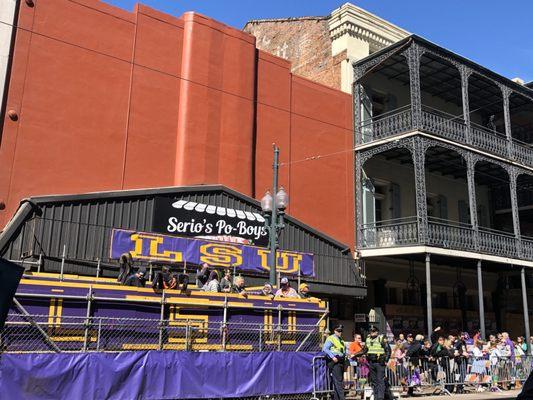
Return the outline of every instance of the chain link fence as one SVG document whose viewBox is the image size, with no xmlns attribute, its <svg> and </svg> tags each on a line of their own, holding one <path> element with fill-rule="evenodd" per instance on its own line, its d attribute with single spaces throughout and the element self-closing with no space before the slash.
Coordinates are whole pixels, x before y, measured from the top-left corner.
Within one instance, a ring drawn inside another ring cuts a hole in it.
<svg viewBox="0 0 533 400">
<path fill-rule="evenodd" d="M 267 325 L 236 322 L 209 321 L 205 319 L 193 319 L 165 320 L 93 317 L 86 318 L 62 316 L 10 314 L 3 329 L 0 333 L 0 349 L 4 352 L 45 352 L 122 351 L 160 350 L 210 351 L 319 351 L 325 338 L 324 331 L 316 325 L 280 324 Z"/>
</svg>

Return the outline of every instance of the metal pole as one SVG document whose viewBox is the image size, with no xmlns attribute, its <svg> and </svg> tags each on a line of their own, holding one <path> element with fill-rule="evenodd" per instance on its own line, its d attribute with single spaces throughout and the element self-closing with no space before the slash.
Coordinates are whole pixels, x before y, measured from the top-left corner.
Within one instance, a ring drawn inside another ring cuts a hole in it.
<svg viewBox="0 0 533 400">
<path fill-rule="evenodd" d="M 84 352 L 87 351 L 88 345 L 89 336 L 90 316 L 91 312 L 92 292 L 92 284 L 89 288 L 89 291 L 87 295 L 87 307 L 85 325 L 84 339 L 83 350 Z"/>
<path fill-rule="evenodd" d="M 282 321 L 282 307 L 280 304 L 278 307 L 278 324 L 277 328 L 278 332 L 278 351 L 281 351 L 281 346 L 282 342 L 281 338 L 282 326 L 281 327 Z"/>
<path fill-rule="evenodd" d="M 427 318 L 428 340 L 431 336 L 432 332 L 433 328 L 432 329 L 433 324 L 432 317 L 432 298 L 431 285 L 430 262 L 430 255 L 428 252 L 425 259 L 426 267 L 426 282 L 427 314 Z"/>
<path fill-rule="evenodd" d="M 481 269 L 482 264 L 481 260 L 478 260 L 477 265 L 477 269 L 478 291 L 479 311 L 480 331 L 481 338 L 485 341 L 486 335 L 485 327 L 484 306 L 483 286 L 482 277 L 482 267 Z"/>
<path fill-rule="evenodd" d="M 223 313 L 222 332 L 222 351 L 226 351 L 227 331 L 227 307 L 228 303 L 227 298 L 227 294 L 225 297 Z"/>
<path fill-rule="evenodd" d="M 190 321 L 188 320 L 186 320 L 186 324 L 185 339 L 185 351 L 187 351 L 189 350 L 190 332 Z"/>
<path fill-rule="evenodd" d="M 101 317 L 99 320 L 98 327 L 97 341 L 96 346 L 96 351 L 99 351 L 100 347 L 101 333 L 102 321 Z"/>
<path fill-rule="evenodd" d="M 299 264 L 298 269 L 298 276 L 297 280 L 298 284 L 298 291 L 300 290 L 301 280 L 301 268 Z"/>
<path fill-rule="evenodd" d="M 525 338 L 527 345 L 527 354 L 530 355 L 532 354 L 531 344 L 529 339 L 530 337 L 529 313 L 528 307 L 527 292 L 525 274 L 525 267 L 522 267 L 521 272 L 521 278 L 522 294 L 524 315 Z"/>
<path fill-rule="evenodd" d="M 60 279 L 62 282 L 63 278 L 64 267 L 66 255 L 66 245 L 64 245 L 63 248 L 61 263 L 60 272 Z"/>
<path fill-rule="evenodd" d="M 37 272 L 39 273 L 41 272 L 42 262 L 43 261 L 42 258 L 42 253 L 39 254 L 38 265 Z"/>
<path fill-rule="evenodd" d="M 96 277 L 99 278 L 101 270 L 101 261 L 99 257 L 97 260 L 97 264 Z"/>
<path fill-rule="evenodd" d="M 163 290 L 162 293 L 161 299 L 160 320 L 159 340 L 158 347 L 159 345 L 159 350 L 163 350 L 163 338 L 164 320 L 164 316 L 165 296 L 165 290 Z"/>
<path fill-rule="evenodd" d="M 258 351 L 260 352 L 262 351 L 263 343 L 263 339 L 262 335 L 263 331 L 263 325 L 262 323 L 259 327 L 259 347 Z"/>
<path fill-rule="evenodd" d="M 270 282 L 273 287 L 276 283 L 276 267 L 277 259 L 276 255 L 277 245 L 277 209 L 276 198 L 278 182 L 278 171 L 279 149 L 274 143 L 273 147 L 274 151 L 273 174 L 273 179 L 272 196 L 273 200 L 271 217 L 269 233 L 269 247 L 270 251 L 269 255 L 270 277 Z"/>
</svg>

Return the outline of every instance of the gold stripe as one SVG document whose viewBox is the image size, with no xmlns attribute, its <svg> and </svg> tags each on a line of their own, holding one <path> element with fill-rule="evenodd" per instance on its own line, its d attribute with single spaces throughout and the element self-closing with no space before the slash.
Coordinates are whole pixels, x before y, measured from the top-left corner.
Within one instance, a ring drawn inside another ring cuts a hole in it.
<svg viewBox="0 0 533 400">
<path fill-rule="evenodd" d="M 55 298 L 51 298 L 50 301 L 49 313 L 48 324 L 49 326 L 53 326 L 54 319 L 55 313 L 55 308 L 56 300 Z"/>
<path fill-rule="evenodd" d="M 63 304 L 63 299 L 57 299 L 56 315 L 55 324 L 56 324 L 55 326 L 59 327 L 61 324 L 61 319 Z"/>
<path fill-rule="evenodd" d="M 159 297 L 152 288 L 145 288 L 129 287 L 116 284 L 106 284 L 94 283 L 96 278 L 91 278 L 91 281 L 87 283 L 83 282 L 75 282 L 53 281 L 42 280 L 22 279 L 20 283 L 23 285 L 46 286 L 81 288 L 88 288 L 92 285 L 94 289 L 105 289 L 125 291 L 150 294 L 154 297 Z M 315 299 L 311 300 L 305 299 L 290 299 L 290 304 L 286 304 L 286 306 L 298 306 L 294 303 L 312 303 L 317 304 L 321 308 L 325 308 L 325 302 Z M 215 293 L 209 293 L 209 296 L 224 298 L 227 296 L 230 299 L 244 299 L 241 295 L 237 294 Z M 199 296 L 204 297 L 206 296 L 206 292 L 196 289 L 192 289 L 189 296 Z M 254 295 L 249 295 L 247 300 L 264 300 L 264 296 Z M 288 300 L 280 299 L 276 301 L 283 303 L 288 303 Z M 243 303 L 247 305 L 248 303 Z"/>
<path fill-rule="evenodd" d="M 122 347 L 125 350 L 155 350 L 159 349 L 159 344 L 123 344 Z M 194 345 L 193 343 L 191 350 L 221 350 L 221 344 L 206 344 Z M 226 347 L 227 350 L 253 350 L 253 345 L 235 345 L 227 344 Z M 164 350 L 185 350 L 185 344 L 166 344 L 162 346 Z"/>
<path fill-rule="evenodd" d="M 50 336 L 50 337 L 53 341 L 62 342 L 75 341 L 82 342 L 85 340 L 85 336 Z M 98 338 L 94 337 L 88 337 L 88 340 L 92 342 L 96 342 Z"/>
</svg>

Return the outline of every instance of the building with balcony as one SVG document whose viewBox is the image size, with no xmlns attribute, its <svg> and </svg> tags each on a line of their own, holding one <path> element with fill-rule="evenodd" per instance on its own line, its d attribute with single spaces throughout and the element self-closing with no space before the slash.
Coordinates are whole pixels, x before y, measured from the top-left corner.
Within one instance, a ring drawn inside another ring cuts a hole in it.
<svg viewBox="0 0 533 400">
<path fill-rule="evenodd" d="M 533 264 L 533 89 L 498 75 L 479 65 L 416 36 L 412 35 L 359 61 L 354 63 L 354 107 L 356 207 L 356 247 L 361 261 L 366 264 L 369 279 L 375 283 L 368 293 L 375 306 L 382 307 L 392 329 L 431 329 L 438 325 L 467 330 L 480 329 L 483 334 L 497 330 L 509 330 L 516 334 L 529 333 L 530 314 L 527 309 L 528 270 Z"/>
</svg>

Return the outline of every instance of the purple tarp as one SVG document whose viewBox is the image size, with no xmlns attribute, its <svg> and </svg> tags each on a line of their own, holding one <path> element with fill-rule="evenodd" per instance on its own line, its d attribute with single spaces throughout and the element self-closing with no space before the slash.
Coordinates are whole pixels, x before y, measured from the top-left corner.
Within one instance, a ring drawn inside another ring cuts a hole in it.
<svg viewBox="0 0 533 400">
<path fill-rule="evenodd" d="M 272 394 L 311 393 L 313 384 L 312 361 L 314 354 L 299 352 L 267 352 L 255 353 L 146 351 L 140 352 L 59 354 L 0 354 L 0 397 L 7 399 L 173 399 L 241 397 Z"/>
</svg>

